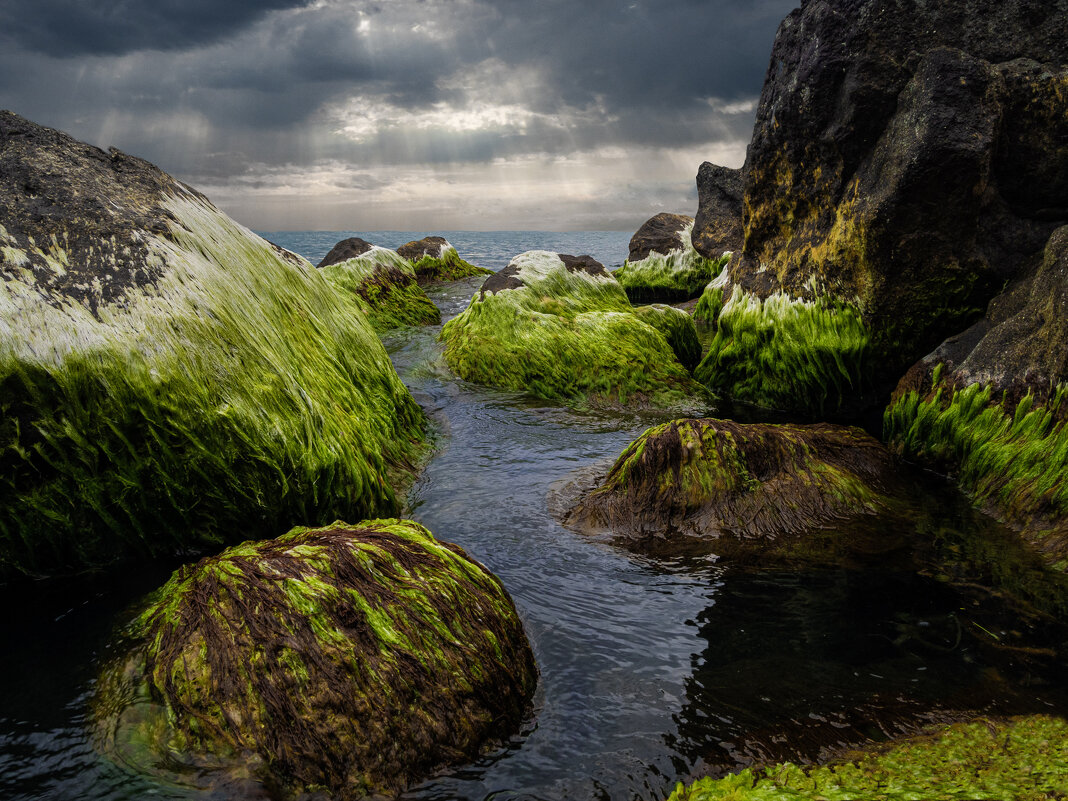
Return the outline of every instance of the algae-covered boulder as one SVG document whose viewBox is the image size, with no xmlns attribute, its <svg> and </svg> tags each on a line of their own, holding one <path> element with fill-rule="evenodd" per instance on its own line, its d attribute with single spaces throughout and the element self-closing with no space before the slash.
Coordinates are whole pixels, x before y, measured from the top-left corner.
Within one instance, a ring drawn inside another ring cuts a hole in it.
<svg viewBox="0 0 1068 801">
<path fill-rule="evenodd" d="M 845 761 L 815 766 L 801 766 L 789 763 L 749 769 L 719 779 L 703 778 L 686 787 L 680 783 L 668 801 L 778 801 L 785 798 L 799 801 L 875 799 L 882 801 L 912 801 L 916 799 L 1012 799 L 1016 801 L 1044 801 L 1068 797 L 1068 721 L 1041 714 L 1005 720 L 982 719 L 950 726 L 879 749 L 874 748 Z"/>
<path fill-rule="evenodd" d="M 351 294 L 356 303 L 363 309 L 372 327 L 380 333 L 405 325 L 430 325 L 440 323 L 440 312 L 417 283 L 415 272 L 409 262 L 394 251 L 373 245 L 356 237 L 340 241 L 318 265 L 324 277 L 334 286 Z"/>
<path fill-rule="evenodd" d="M 537 680 L 533 656 L 513 604 L 499 580 L 457 546 L 437 540 L 420 524 L 402 520 L 373 520 L 354 526 L 339 522 L 319 529 L 297 528 L 278 539 L 245 543 L 177 571 L 129 628 L 126 651 L 103 670 L 93 706 L 98 747 L 121 764 L 152 773 L 188 773 L 188 766 L 253 776 L 287 797 L 303 791 L 325 790 L 338 799 L 397 794 L 440 767 L 472 759 L 485 747 L 514 734 L 525 715 Z"/>
<path fill-rule="evenodd" d="M 6 112 L 0 114 L 0 493 L 0 578 L 76 569 L 133 554 L 156 554 L 275 532 L 299 522 L 396 513 L 399 505 L 391 480 L 409 469 L 422 437 L 423 417 L 357 307 L 343 297 L 304 259 L 264 241 L 217 210 L 206 198 L 148 163 L 113 150 L 105 152 Z"/>
<path fill-rule="evenodd" d="M 729 300 L 722 304 L 722 288 L 712 285 L 698 303 L 703 320 L 715 312 L 716 334 L 694 376 L 716 393 L 759 406 L 802 413 L 812 416 L 837 411 L 872 386 L 869 361 L 870 335 L 859 314 L 850 304 L 837 303 L 826 295 L 810 301 L 777 292 L 763 300 L 735 285 Z"/>
<path fill-rule="evenodd" d="M 893 462 L 885 447 L 859 429 L 827 425 L 787 425 L 743 424 L 717 419 L 682 419 L 650 428 L 626 448 L 600 482 L 563 515 L 568 527 L 596 533 L 606 532 L 637 543 L 673 534 L 714 541 L 715 553 L 725 557 L 805 555 L 809 536 L 816 530 L 843 519 L 882 512 L 890 508 L 895 487 Z"/>
<path fill-rule="evenodd" d="M 1013 285 L 991 304 L 985 317 L 963 334 L 951 338 L 913 367 L 901 381 L 884 416 L 884 436 L 892 448 L 905 456 L 952 475 L 979 505 L 1017 529 L 1061 569 L 1068 569 L 1068 306 L 1068 227 L 1062 227 L 1052 235 L 1038 271 Z"/>
<path fill-rule="evenodd" d="M 649 220 L 632 236 L 628 259 L 614 275 L 633 302 L 678 302 L 697 297 L 726 263 L 726 258 L 708 259 L 694 249 L 691 239 L 694 219 L 683 215 L 660 213 Z"/>
<path fill-rule="evenodd" d="M 806 301 L 826 293 L 835 303 L 850 304 L 868 329 L 871 346 L 867 360 L 878 384 L 892 386 L 904 370 L 946 338 L 970 326 L 1004 284 L 1030 270 L 1053 229 L 1068 222 L 1068 36 L 1068 1 L 970 0 L 945 4 L 911 0 L 812 0 L 791 13 L 779 26 L 743 171 L 743 242 L 731 266 L 731 280 L 762 299 L 781 291 Z"/>
<path fill-rule="evenodd" d="M 397 248 L 397 253 L 410 262 L 420 285 L 424 285 L 437 282 L 453 281 L 475 276 L 492 274 L 492 271 L 469 263 L 460 257 L 455 247 L 442 236 L 429 236 L 419 240 L 414 240 Z"/>
<path fill-rule="evenodd" d="M 689 370 L 693 370 L 701 360 L 701 346 L 693 318 L 682 310 L 663 304 L 651 304 L 653 305 L 635 307 L 633 311 L 638 319 L 659 331 L 668 342 L 680 363 Z"/>
<path fill-rule="evenodd" d="M 587 256 L 578 257 L 531 250 L 514 258 L 508 266 L 488 279 L 463 313 L 446 323 L 441 334 L 446 362 L 461 378 L 547 398 L 599 404 L 674 406 L 703 396 L 703 392 L 680 363 L 663 333 L 637 317 L 622 288 L 600 263 Z"/>
<path fill-rule="evenodd" d="M 709 283 L 702 292 L 694 309 L 693 314 L 694 322 L 713 327 L 718 325 L 719 316 L 725 304 L 725 299 L 730 296 L 727 292 L 729 285 L 729 272 L 728 267 L 724 266 L 720 274 Z M 731 254 L 728 252 L 723 254 L 729 258 Z"/>
</svg>

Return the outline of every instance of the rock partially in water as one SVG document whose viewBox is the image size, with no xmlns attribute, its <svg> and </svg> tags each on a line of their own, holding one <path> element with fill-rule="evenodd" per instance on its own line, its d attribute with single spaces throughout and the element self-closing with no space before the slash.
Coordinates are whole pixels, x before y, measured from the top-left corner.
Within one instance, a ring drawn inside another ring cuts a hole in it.
<svg viewBox="0 0 1068 801">
<path fill-rule="evenodd" d="M 355 305 L 337 292 L 307 260 L 268 243 L 217 210 L 205 197 L 146 162 L 113 150 L 105 152 L 3 111 L 0 124 L 0 579 L 77 570 L 134 555 L 161 554 L 274 532 L 300 521 L 396 514 L 399 505 L 392 483 L 410 470 L 423 439 L 424 416 L 398 378 L 381 344 Z"/>
<path fill-rule="evenodd" d="M 1068 570 L 1068 315 L 1068 225 L 1057 230 L 1048 243 L 1042 263 L 1035 272 L 1013 285 L 992 303 L 983 319 L 960 336 L 952 337 L 914 366 L 900 383 L 884 416 L 884 437 L 901 454 L 954 476 L 979 505 L 1019 530 L 1059 568 Z"/>
<path fill-rule="evenodd" d="M 771 801 L 775 799 L 883 799 L 887 801 L 905 801 L 909 799 L 1044 799 L 1064 797 L 1068 792 L 1068 773 L 1065 756 L 1068 745 L 1068 721 L 1042 714 L 1003 720 L 983 719 L 936 729 L 926 736 L 909 738 L 887 748 L 867 750 L 846 761 L 816 766 L 801 766 L 788 763 L 750 769 L 719 779 L 703 778 L 688 786 L 678 785 L 668 801 Z"/>
<path fill-rule="evenodd" d="M 489 278 L 464 312 L 444 325 L 441 336 L 446 362 L 463 379 L 548 398 L 596 405 L 690 407 L 703 401 L 706 393 L 690 377 L 660 330 L 639 319 L 618 282 L 590 256 L 557 255 L 546 251 L 529 251 L 516 257 L 507 267 Z"/>
<path fill-rule="evenodd" d="M 470 263 L 460 257 L 455 247 L 442 236 L 431 236 L 409 242 L 396 249 L 398 253 L 413 265 L 419 285 L 458 280 L 474 276 L 492 274 L 492 271 Z"/>
<path fill-rule="evenodd" d="M 694 219 L 683 215 L 662 213 L 646 221 L 631 239 L 628 259 L 614 275 L 633 302 L 678 302 L 697 297 L 725 264 L 727 260 L 719 254 L 713 259 L 706 258 L 695 250 L 691 241 Z"/>
<path fill-rule="evenodd" d="M 744 240 L 731 267 L 731 280 L 762 299 L 781 291 L 793 298 L 811 300 L 822 294 L 856 309 L 872 339 L 868 362 L 877 384 L 891 387 L 905 369 L 947 337 L 968 328 L 1006 282 L 1030 273 L 1053 229 L 1068 222 L 1068 116 L 1064 113 L 1068 76 L 1068 2 L 973 0 L 952 4 L 902 0 L 812 0 L 790 14 L 779 28 L 744 169 Z M 718 218 L 711 205 L 697 214 L 700 220 Z"/>
<path fill-rule="evenodd" d="M 882 445 L 859 429 L 828 425 L 789 425 L 743 424 L 717 419 L 681 419 L 653 427 L 626 448 L 603 479 L 563 515 L 566 526 L 593 533 L 609 533 L 641 548 L 644 543 L 668 536 L 712 540 L 715 553 L 722 557 L 767 559 L 782 556 L 834 561 L 839 554 L 813 534 L 830 524 L 863 515 L 881 514 L 892 508 L 896 486 L 893 459 Z"/>
<path fill-rule="evenodd" d="M 245 543 L 177 571 L 131 627 L 128 653 L 104 669 L 94 703 L 98 744 L 109 757 L 136 770 L 165 775 L 195 766 L 228 777 L 253 777 L 285 795 L 325 790 L 338 800 L 397 794 L 441 767 L 467 761 L 516 732 L 528 711 L 537 676 L 532 653 L 514 606 L 498 579 L 454 545 L 437 540 L 421 525 L 405 520 L 373 520 L 354 526 L 339 522 L 319 529 L 297 528 L 274 540 Z"/>
<path fill-rule="evenodd" d="M 434 325 L 441 322 L 440 312 L 418 284 L 415 272 L 410 263 L 394 251 L 373 245 L 361 239 L 351 238 L 338 243 L 319 265 L 322 273 L 332 285 L 350 294 L 365 313 L 373 329 L 380 333 L 403 326 Z"/>
</svg>

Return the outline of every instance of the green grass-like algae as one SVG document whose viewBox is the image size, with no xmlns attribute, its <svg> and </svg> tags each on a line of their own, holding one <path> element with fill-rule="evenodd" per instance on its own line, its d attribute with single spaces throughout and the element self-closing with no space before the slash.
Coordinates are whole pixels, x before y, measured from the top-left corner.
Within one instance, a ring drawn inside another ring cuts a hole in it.
<svg viewBox="0 0 1068 801">
<path fill-rule="evenodd" d="M 383 348 L 354 303 L 339 294 L 308 262 L 274 247 L 226 217 L 199 196 L 175 194 L 162 201 L 173 219 L 168 236 L 145 236 L 153 263 L 168 267 L 157 284 L 130 288 L 121 303 L 101 304 L 94 311 L 79 302 L 48 294 L 26 269 L 0 285 L 0 578 L 79 569 L 133 554 L 157 554 L 276 531 L 298 522 L 397 513 L 399 504 L 391 481 L 410 468 L 422 445 L 424 417 L 394 371 Z M 65 257 L 54 245 L 40 253 L 58 263 Z"/>
<path fill-rule="evenodd" d="M 408 257 L 420 284 L 425 285 L 430 283 L 454 281 L 474 276 L 493 274 L 491 270 L 477 266 L 463 259 L 452 244 L 440 237 L 433 237 L 423 241 L 427 245 L 426 249 L 419 247 L 420 242 L 412 242 L 398 249 L 403 255 L 409 252 L 405 248 L 411 249 L 412 255 Z M 436 247 L 436 254 L 429 252 Z"/>
<path fill-rule="evenodd" d="M 805 767 L 787 763 L 757 769 L 751 768 L 720 779 L 703 778 L 686 787 L 680 783 L 668 801 L 926 801 L 974 801 L 981 798 L 1002 801 L 1046 801 L 1068 798 L 1068 723 L 1059 718 L 1037 715 L 1002 721 L 981 720 L 947 727 L 933 735 L 909 739 L 888 749 L 866 754 L 847 762 Z"/>
<path fill-rule="evenodd" d="M 633 302 L 675 302 L 687 300 L 699 296 L 706 285 L 714 278 L 730 259 L 730 254 L 726 253 L 717 259 L 708 259 L 696 251 L 691 243 L 692 222 L 677 235 L 684 245 L 667 253 L 652 251 L 643 259 L 632 262 L 628 260 L 613 274 Z"/>
<path fill-rule="evenodd" d="M 320 268 L 322 275 L 335 286 L 351 294 L 352 298 L 364 311 L 374 330 L 380 333 L 403 326 L 440 324 L 440 312 L 417 283 L 415 270 L 409 262 L 394 251 L 373 245 L 370 250 L 356 257 Z"/>
<path fill-rule="evenodd" d="M 677 359 L 664 334 L 637 317 L 620 285 L 598 264 L 592 271 L 567 265 L 555 253 L 532 251 L 517 256 L 505 270 L 490 278 L 465 311 L 442 327 L 445 361 L 461 378 L 551 399 L 592 403 L 674 405 L 704 393 Z"/>
<path fill-rule="evenodd" d="M 289 794 L 324 788 L 337 798 L 357 798 L 376 793 L 394 795 L 443 764 L 472 759 L 486 744 L 511 735 L 523 718 L 537 678 L 533 657 L 513 604 L 497 578 L 455 546 L 438 540 L 413 521 L 387 519 L 309 529 L 301 526 L 274 540 L 244 543 L 177 571 L 125 634 L 129 649 L 104 668 L 93 706 L 98 747 L 114 759 L 135 769 L 157 773 L 175 765 L 210 764 L 226 772 L 247 771 Z"/>
<path fill-rule="evenodd" d="M 808 301 L 777 293 L 763 300 L 745 293 L 737 286 L 718 315 L 718 329 L 707 354 L 694 373 L 696 379 L 714 391 L 759 406 L 816 414 L 838 409 L 848 397 L 868 388 L 867 359 L 870 335 L 858 311 L 852 307 L 826 298 Z"/>
</svg>

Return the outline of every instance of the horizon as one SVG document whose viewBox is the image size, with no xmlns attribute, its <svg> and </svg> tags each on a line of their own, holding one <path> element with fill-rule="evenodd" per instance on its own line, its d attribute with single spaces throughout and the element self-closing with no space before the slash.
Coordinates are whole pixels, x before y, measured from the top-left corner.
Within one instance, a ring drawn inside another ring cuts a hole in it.
<svg viewBox="0 0 1068 801">
<path fill-rule="evenodd" d="M 697 5 L 686 0 L 529 4 L 505 0 L 395 0 L 388 5 L 362 0 L 235 0 L 222 8 L 206 0 L 9 0 L 0 11 L 0 106 L 103 148 L 112 146 L 152 162 L 200 191 L 242 224 L 261 231 L 423 230 L 512 231 L 633 231 L 656 212 L 696 213 L 696 173 L 703 160 L 737 168 L 744 160 L 775 31 L 796 0 L 715 0 Z"/>
</svg>

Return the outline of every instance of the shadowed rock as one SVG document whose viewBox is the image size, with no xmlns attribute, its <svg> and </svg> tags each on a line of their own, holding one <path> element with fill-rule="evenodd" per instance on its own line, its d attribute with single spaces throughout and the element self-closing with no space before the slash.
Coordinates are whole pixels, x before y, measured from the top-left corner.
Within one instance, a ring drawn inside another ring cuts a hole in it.
<svg viewBox="0 0 1068 801">
<path fill-rule="evenodd" d="M 659 213 L 645 222 L 632 237 L 629 244 L 628 261 L 639 261 L 646 258 L 653 251 L 665 255 L 675 250 L 679 250 L 687 246 L 680 234 L 693 224 L 693 218 L 685 215 L 668 213 Z"/>
<path fill-rule="evenodd" d="M 375 246 L 361 238 L 353 237 L 342 240 L 335 244 L 323 259 L 318 263 L 317 267 L 321 268 L 348 260 L 363 255 Z"/>
<path fill-rule="evenodd" d="M 727 168 L 705 161 L 699 168 L 697 179 L 699 205 L 692 234 L 692 243 L 696 251 L 707 258 L 717 259 L 725 252 L 740 252 L 743 244 L 743 195 L 744 183 L 742 170 Z"/>
<path fill-rule="evenodd" d="M 407 520 L 377 520 L 354 526 L 339 522 L 319 529 L 298 528 L 274 540 L 247 542 L 177 571 L 128 631 L 128 653 L 105 668 L 94 704 L 98 742 L 104 752 L 129 767 L 155 773 L 186 768 L 249 775 L 289 795 L 325 789 L 339 800 L 397 794 L 441 767 L 466 761 L 515 733 L 524 717 L 537 680 L 533 656 L 513 604 L 498 580 L 457 546 L 436 540 L 424 527 Z"/>
</svg>

